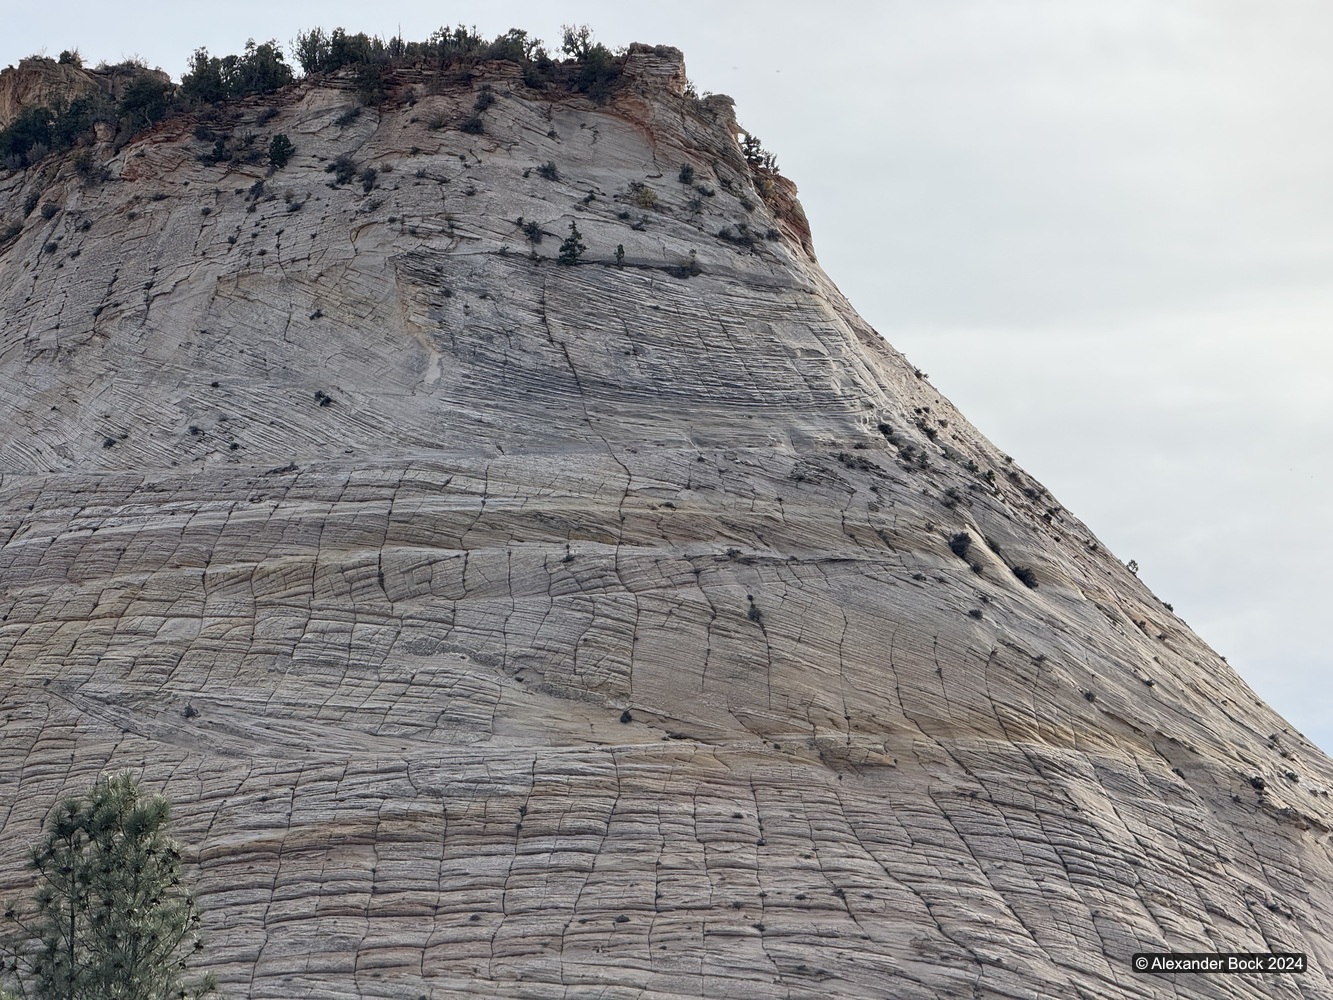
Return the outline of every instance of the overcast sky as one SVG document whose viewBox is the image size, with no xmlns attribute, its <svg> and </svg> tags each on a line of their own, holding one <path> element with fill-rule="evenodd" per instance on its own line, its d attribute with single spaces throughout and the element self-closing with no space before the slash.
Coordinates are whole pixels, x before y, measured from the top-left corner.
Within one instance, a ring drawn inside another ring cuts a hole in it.
<svg viewBox="0 0 1333 1000">
<path fill-rule="evenodd" d="M 925 0 L 811 4 L 679 1 L 650 5 L 618 2 L 354 3 L 34 3 L 0 0 L 0 66 L 35 52 L 78 47 L 90 62 L 139 56 L 179 77 L 193 48 L 238 52 L 248 37 L 286 41 L 313 25 L 421 39 L 445 22 L 475 24 L 488 36 L 518 25 L 554 43 L 561 23 L 588 23 L 609 46 L 639 41 L 680 46 L 697 88 L 735 97 L 740 121 L 762 139 L 800 190 L 821 262 L 867 320 L 900 349 L 996 443 L 1045 484 L 1123 560 L 1137 559 L 1141 577 L 1301 732 L 1333 751 L 1333 657 L 1323 635 L 1333 550 L 1327 526 L 1333 441 L 1333 5 L 1312 0 Z"/>
</svg>

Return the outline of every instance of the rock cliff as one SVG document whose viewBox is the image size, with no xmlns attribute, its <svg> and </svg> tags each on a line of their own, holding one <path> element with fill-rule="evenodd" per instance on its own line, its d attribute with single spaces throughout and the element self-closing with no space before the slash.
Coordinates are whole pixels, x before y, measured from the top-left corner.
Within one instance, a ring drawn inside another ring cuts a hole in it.
<svg viewBox="0 0 1333 1000">
<path fill-rule="evenodd" d="M 513 67 L 491 63 L 469 78 L 400 71 L 382 108 L 357 109 L 349 80 L 312 81 L 199 118 L 172 118 L 122 147 L 97 147 L 110 179 L 82 179 L 69 157 L 0 176 L 0 386 L 0 695 L 3 705 L 0 896 L 26 884 L 22 860 L 50 805 L 106 769 L 128 768 L 172 797 L 207 916 L 207 959 L 233 997 L 630 998 L 1333 997 L 1332 764 L 1272 711 L 1042 487 L 993 446 L 849 306 L 817 264 L 793 187 L 745 161 L 728 99 L 687 97 L 678 52 L 637 46 L 609 103 L 530 90 Z M 1135 976 L 1128 956 L 1142 950 L 1307 952 L 1311 970 L 1288 976 Z M 296 148 L 289 165 L 271 173 L 255 153 L 281 132 Z M 570 267 L 557 262 L 573 223 L 587 249 Z"/>
<path fill-rule="evenodd" d="M 132 63 L 116 66 L 87 69 L 71 63 L 63 63 L 44 57 L 32 57 L 22 60 L 17 67 L 8 67 L 0 72 L 0 129 L 10 125 L 24 109 L 42 106 L 65 105 L 79 97 L 100 94 L 113 101 L 119 99 L 128 85 L 141 75 L 149 75 L 165 83 L 170 80 L 161 70 L 149 70 Z"/>
</svg>

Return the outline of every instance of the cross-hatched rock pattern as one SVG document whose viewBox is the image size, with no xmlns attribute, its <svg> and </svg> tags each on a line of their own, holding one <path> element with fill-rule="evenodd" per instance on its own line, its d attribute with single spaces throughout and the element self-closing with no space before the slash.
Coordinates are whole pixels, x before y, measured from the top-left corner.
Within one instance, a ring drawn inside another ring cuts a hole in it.
<svg viewBox="0 0 1333 1000">
<path fill-rule="evenodd" d="M 0 254 L 0 891 L 29 885 L 22 859 L 52 802 L 124 767 L 171 797 L 207 918 L 206 962 L 234 997 L 666 999 L 670 998 L 1333 997 L 1332 767 L 1032 479 L 987 441 L 853 310 L 819 269 L 792 186 L 744 161 L 729 100 L 686 97 L 679 53 L 637 46 L 609 103 L 529 90 L 509 66 L 483 66 L 470 80 L 401 71 L 383 108 L 357 108 L 346 80 L 313 81 L 99 150 L 112 179 L 85 181 L 67 160 L 0 177 L 0 220 L 30 212 Z M 1150 951 L 1305 951 L 1310 970 L 1287 976 L 1136 976 L 1129 955 Z M 271 174 L 256 154 L 277 132 L 291 136 L 296 156 Z M 556 262 L 572 222 L 588 248 L 571 267 Z"/>
</svg>

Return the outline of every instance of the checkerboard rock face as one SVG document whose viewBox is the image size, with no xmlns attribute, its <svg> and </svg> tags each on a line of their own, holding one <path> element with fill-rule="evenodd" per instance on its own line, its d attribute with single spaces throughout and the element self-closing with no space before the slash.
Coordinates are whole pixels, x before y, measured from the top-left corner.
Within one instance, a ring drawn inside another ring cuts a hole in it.
<svg viewBox="0 0 1333 1000">
<path fill-rule="evenodd" d="M 1333 996 L 1330 761 L 1269 708 L 1048 493 L 985 439 L 855 312 L 818 267 L 792 186 L 746 165 L 728 99 L 686 97 L 678 52 L 634 47 L 622 89 L 606 104 L 532 91 L 500 65 L 463 84 L 405 71 L 387 105 L 350 114 L 350 83 L 312 81 L 202 124 L 236 148 L 232 162 L 205 162 L 195 120 L 172 120 L 104 158 L 112 179 L 85 186 L 68 163 L 0 176 L 0 218 L 15 219 L 34 191 L 55 213 L 34 210 L 0 256 L 0 857 L 4 895 L 28 885 L 23 856 L 53 802 L 107 770 L 128 769 L 171 798 L 207 919 L 206 961 L 236 998 L 817 998 Z M 1132 952 L 1305 951 L 1312 969 L 1300 977 L 1134 976 Z M 245 163 L 247 131 L 257 149 L 282 132 L 297 150 L 283 171 Z M 495 93 L 480 135 L 461 131 L 483 82 Z M 556 261 L 573 222 L 588 250 L 570 267 Z M 341 185 L 325 167 L 346 154 L 358 173 Z"/>
</svg>

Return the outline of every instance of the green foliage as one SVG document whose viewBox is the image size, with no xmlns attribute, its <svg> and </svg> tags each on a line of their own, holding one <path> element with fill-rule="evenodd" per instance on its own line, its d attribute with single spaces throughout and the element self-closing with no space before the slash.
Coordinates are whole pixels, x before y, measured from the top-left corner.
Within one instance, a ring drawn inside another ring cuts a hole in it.
<svg viewBox="0 0 1333 1000">
<path fill-rule="evenodd" d="M 461 24 L 451 29 L 443 27 L 432 34 L 421 47 L 421 54 L 435 59 L 441 63 L 467 62 L 485 57 L 487 45 L 475 26 L 469 28 Z"/>
<path fill-rule="evenodd" d="M 357 175 L 357 167 L 351 157 L 342 153 L 325 167 L 325 172 L 333 173 L 335 186 L 348 183 Z"/>
<path fill-rule="evenodd" d="M 51 152 L 62 152 L 75 146 L 81 138 L 90 137 L 94 123 L 112 118 L 109 101 L 101 93 L 76 98 L 66 105 L 58 101 L 54 105 L 25 108 L 6 128 L 0 130 L 0 164 L 15 169 L 31 165 Z"/>
<path fill-rule="evenodd" d="M 305 73 L 332 73 L 348 66 L 379 66 L 387 69 L 399 64 L 432 63 L 436 69 L 469 65 L 488 60 L 502 60 L 521 65 L 526 83 L 540 88 L 555 79 L 555 66 L 540 40 L 519 29 L 512 29 L 489 42 L 473 27 L 461 25 L 451 28 L 443 26 L 423 41 L 407 41 L 399 37 L 384 39 L 362 33 L 350 34 L 340 27 L 329 33 L 318 27 L 297 34 L 293 49 L 294 57 Z"/>
<path fill-rule="evenodd" d="M 62 109 L 57 109 L 52 128 L 52 149 L 60 151 L 71 148 L 82 138 L 92 135 L 94 124 L 111 119 L 110 104 L 106 97 L 99 93 L 76 98 Z"/>
<path fill-rule="evenodd" d="M 83 63 L 82 58 L 78 50 L 64 50 L 60 53 L 58 61 L 60 64 L 71 65 L 77 68 L 83 68 Z"/>
<path fill-rule="evenodd" d="M 630 182 L 629 189 L 636 205 L 642 208 L 649 209 L 655 208 L 657 203 L 657 195 L 654 190 L 641 182 Z"/>
<path fill-rule="evenodd" d="M 772 173 L 779 173 L 777 161 L 772 153 L 764 149 L 758 137 L 747 132 L 741 144 L 746 161 L 752 169 Z"/>
<path fill-rule="evenodd" d="M 354 66 L 382 63 L 390 57 L 389 48 L 382 39 L 361 33 L 349 34 L 340 27 L 327 35 L 317 27 L 307 32 L 298 33 L 294 45 L 294 55 L 305 73 L 330 73 L 349 65 Z"/>
<path fill-rule="evenodd" d="M 587 249 L 581 240 L 581 235 L 575 223 L 571 221 L 570 226 L 570 234 L 562 241 L 559 251 L 558 262 L 563 265 L 573 266 Z"/>
<path fill-rule="evenodd" d="M 298 32 L 293 45 L 293 55 L 305 74 L 321 71 L 323 62 L 327 59 L 329 40 L 320 27 L 304 32 Z"/>
<path fill-rule="evenodd" d="M 195 51 L 191 59 L 190 70 L 182 77 L 181 88 L 183 96 L 194 101 L 213 103 L 224 100 L 228 95 L 228 88 L 222 77 L 222 61 L 215 57 L 210 57 L 206 48 L 201 47 Z"/>
<path fill-rule="evenodd" d="M 255 93 L 270 94 L 293 80 L 292 69 L 285 63 L 282 49 L 272 40 L 256 45 L 252 38 L 247 43 L 244 55 L 238 57 L 228 56 L 228 60 L 235 59 L 233 74 L 229 77 L 229 85 L 233 96 Z"/>
<path fill-rule="evenodd" d="M 522 64 L 535 61 L 540 58 L 546 58 L 546 54 L 540 39 L 530 38 L 525 30 L 511 29 L 506 34 L 498 36 L 491 42 L 486 52 L 486 58 Z"/>
<path fill-rule="evenodd" d="M 232 152 L 228 147 L 225 138 L 220 137 L 216 139 L 213 149 L 199 158 L 204 162 L 214 164 L 222 162 L 226 162 L 232 159 Z"/>
<path fill-rule="evenodd" d="M 386 68 L 378 63 L 363 63 L 356 66 L 355 75 L 355 83 L 358 96 L 364 105 L 377 106 L 383 103 L 387 97 Z"/>
<path fill-rule="evenodd" d="M 292 70 L 285 62 L 282 50 L 274 40 L 258 44 L 249 39 L 242 55 L 230 55 L 220 58 L 210 56 L 206 48 L 197 49 L 191 59 L 190 71 L 182 77 L 181 94 L 192 101 L 211 103 L 255 93 L 272 93 L 293 80 Z"/>
<path fill-rule="evenodd" d="M 423 41 L 409 41 L 397 36 L 387 39 L 337 28 L 328 34 L 318 27 L 297 34 L 291 54 L 305 73 L 330 73 L 353 66 L 356 90 L 363 103 L 378 104 L 387 98 L 391 73 L 395 66 L 433 64 L 436 69 L 467 68 L 487 60 L 502 60 L 520 65 L 524 82 L 532 88 L 561 87 L 590 95 L 600 103 L 607 99 L 620 75 L 623 58 L 594 40 L 588 26 L 564 27 L 562 50 L 569 60 L 561 64 L 551 58 L 541 40 L 516 27 L 488 42 L 474 26 L 442 27 Z M 147 70 L 143 63 L 133 60 L 99 70 L 132 78 L 115 108 L 101 94 L 77 99 L 64 106 L 29 108 L 0 132 L 0 167 L 23 169 L 47 155 L 91 140 L 94 123 L 115 121 L 121 130 L 134 133 L 164 118 L 184 102 L 192 104 L 213 104 L 255 93 L 272 93 L 293 80 L 293 71 L 276 41 L 257 43 L 251 38 L 241 54 L 215 58 L 204 48 L 196 49 L 178 89 Z M 481 132 L 480 116 L 495 98 L 483 90 L 466 125 L 466 131 Z M 79 67 L 82 61 L 76 49 L 62 52 L 60 62 Z"/>
<path fill-rule="evenodd" d="M 280 133 L 273 136 L 270 145 L 268 154 L 270 165 L 277 170 L 285 167 L 296 149 L 287 135 Z"/>
<path fill-rule="evenodd" d="M 211 977 L 187 986 L 182 982 L 187 959 L 202 948 L 198 932 L 200 917 L 194 900 L 182 883 L 180 846 L 169 836 L 170 806 L 162 796 L 145 796 L 130 774 L 99 778 L 88 796 L 64 800 L 48 817 L 45 836 L 31 851 L 30 864 L 39 880 L 27 912 L 20 914 L 16 905 L 6 906 L 5 917 L 13 929 L 4 968 L 10 985 L 28 1000 L 163 1000 L 209 994 L 217 989 Z"/>
<path fill-rule="evenodd" d="M 4 129 L 0 131 L 0 157 L 6 165 L 18 168 L 40 159 L 50 148 L 55 115 L 51 109 L 43 106 L 25 109 Z"/>
<path fill-rule="evenodd" d="M 610 96 L 614 83 L 620 74 L 620 64 L 614 54 L 602 44 L 593 40 L 590 28 L 586 25 L 576 26 L 562 25 L 562 52 L 575 60 L 576 66 L 572 84 L 577 91 L 588 94 L 601 104 Z"/>
<path fill-rule="evenodd" d="M 148 127 L 164 118 L 170 109 L 173 86 L 150 74 L 139 75 L 125 90 L 117 106 L 117 113 L 125 127 L 132 133 Z"/>
</svg>

